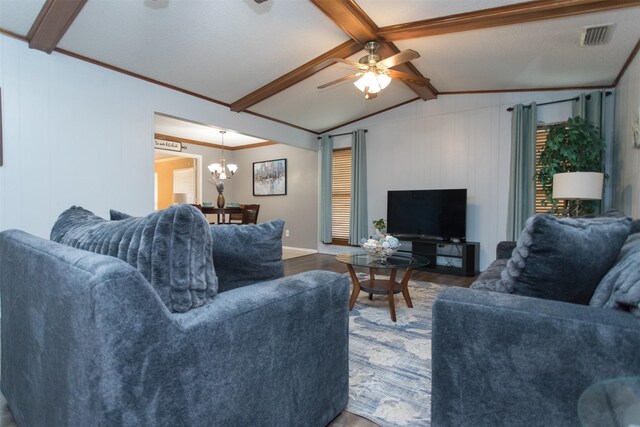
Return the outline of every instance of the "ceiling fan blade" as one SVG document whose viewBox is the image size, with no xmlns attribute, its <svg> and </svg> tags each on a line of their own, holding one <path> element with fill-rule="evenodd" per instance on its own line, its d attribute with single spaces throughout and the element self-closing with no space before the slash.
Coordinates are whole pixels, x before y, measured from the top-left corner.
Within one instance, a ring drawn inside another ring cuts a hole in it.
<svg viewBox="0 0 640 427">
<path fill-rule="evenodd" d="M 322 85 L 317 87 L 317 89 L 322 89 L 347 80 L 356 77 L 357 77 L 362 74 L 360 73 L 355 73 L 340 78 Z"/>
<path fill-rule="evenodd" d="M 391 68 L 393 67 L 420 57 L 420 55 L 415 51 L 411 49 L 407 49 L 397 54 L 382 60 L 377 63 L 378 66 L 382 66 L 384 68 Z"/>
<path fill-rule="evenodd" d="M 349 65 L 350 65 L 357 68 L 366 68 L 366 64 L 364 64 L 346 59 L 338 58 L 331 58 L 331 60 Z"/>
<path fill-rule="evenodd" d="M 427 86 L 429 79 L 421 77 L 416 76 L 412 74 L 407 73 L 395 70 L 388 70 L 387 73 L 391 78 L 397 78 L 403 80 L 423 86 Z"/>
<path fill-rule="evenodd" d="M 321 63 L 319 67 L 323 68 L 332 64 L 337 63 L 335 62 L 346 64 L 360 69 L 364 69 L 366 68 L 366 64 L 362 64 L 357 62 L 346 59 L 340 58 L 330 58 Z"/>
</svg>

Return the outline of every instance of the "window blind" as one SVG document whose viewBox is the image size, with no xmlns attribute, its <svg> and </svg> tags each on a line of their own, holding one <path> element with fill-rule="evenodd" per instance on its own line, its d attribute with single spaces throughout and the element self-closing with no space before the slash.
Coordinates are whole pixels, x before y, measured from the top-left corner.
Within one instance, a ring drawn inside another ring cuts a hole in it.
<svg viewBox="0 0 640 427">
<path fill-rule="evenodd" d="M 552 208 L 552 204 L 543 205 L 542 203 L 545 199 L 545 194 L 542 188 L 542 186 L 537 179 L 537 173 L 542 167 L 539 163 L 540 156 L 546 145 L 546 142 L 549 131 L 548 126 L 541 126 L 537 128 L 536 137 L 536 164 L 535 171 L 536 169 L 535 190 L 535 213 L 549 213 Z M 562 206 L 565 201 L 558 199 L 558 206 Z"/>
<path fill-rule="evenodd" d="M 350 209 L 351 173 L 351 148 L 337 149 L 333 151 L 332 172 L 332 242 L 335 243 L 347 244 L 349 237 Z"/>
</svg>

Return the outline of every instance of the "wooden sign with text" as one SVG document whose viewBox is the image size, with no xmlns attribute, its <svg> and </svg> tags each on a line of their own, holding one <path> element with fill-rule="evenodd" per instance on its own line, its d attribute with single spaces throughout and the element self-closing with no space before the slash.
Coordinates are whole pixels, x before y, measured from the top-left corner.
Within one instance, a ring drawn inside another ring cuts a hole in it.
<svg viewBox="0 0 640 427">
<path fill-rule="evenodd" d="M 181 152 L 183 149 L 182 143 L 178 142 L 164 140 L 156 139 L 154 141 L 154 147 L 155 149 L 159 149 L 171 151 Z"/>
</svg>

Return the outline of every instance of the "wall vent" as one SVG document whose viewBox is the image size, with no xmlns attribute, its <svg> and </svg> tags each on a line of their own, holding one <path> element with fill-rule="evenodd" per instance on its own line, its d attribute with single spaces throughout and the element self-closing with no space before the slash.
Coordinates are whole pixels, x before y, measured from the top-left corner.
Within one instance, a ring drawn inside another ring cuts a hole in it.
<svg viewBox="0 0 640 427">
<path fill-rule="evenodd" d="M 610 37 L 612 24 L 602 24 L 602 25 L 583 27 L 580 39 L 579 45 L 582 47 L 601 45 L 608 43 Z"/>
</svg>

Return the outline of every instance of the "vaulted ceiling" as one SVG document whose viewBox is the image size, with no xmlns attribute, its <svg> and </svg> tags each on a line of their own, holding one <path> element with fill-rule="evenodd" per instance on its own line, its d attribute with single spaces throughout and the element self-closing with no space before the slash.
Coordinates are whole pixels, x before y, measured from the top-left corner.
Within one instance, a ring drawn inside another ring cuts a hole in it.
<svg viewBox="0 0 640 427">
<path fill-rule="evenodd" d="M 640 0 L 543 0 L 526 2 L 509 0 L 271 0 L 259 3 L 254 0 L 127 0 L 0 0 L 0 32 L 25 40 L 35 49 L 74 56 L 219 103 L 241 114 L 255 114 L 318 133 L 421 98 L 425 102 L 447 94 L 527 90 L 604 87 L 612 87 L 640 47 Z M 382 43 L 378 52 L 384 59 L 404 49 L 415 49 L 421 57 L 394 69 L 430 79 L 428 84 L 407 83 L 396 79 L 374 99 L 366 100 L 350 79 L 322 90 L 316 87 L 354 72 L 352 67 L 330 60 L 343 57 L 357 62 L 365 53 L 362 46 L 371 39 Z M 602 24 L 610 24 L 605 44 L 588 47 L 579 46 L 582 28 Z"/>
</svg>

